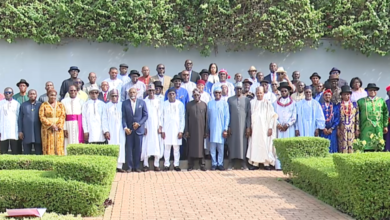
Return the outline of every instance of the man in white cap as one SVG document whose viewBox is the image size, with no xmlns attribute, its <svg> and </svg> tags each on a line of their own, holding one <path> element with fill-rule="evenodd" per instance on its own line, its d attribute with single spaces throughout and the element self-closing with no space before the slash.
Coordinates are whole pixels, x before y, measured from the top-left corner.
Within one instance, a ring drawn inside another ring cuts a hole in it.
<svg viewBox="0 0 390 220">
<path fill-rule="evenodd" d="M 222 92 L 221 87 L 214 87 L 213 93 L 215 98 L 208 103 L 207 114 L 208 112 L 207 121 L 207 135 L 210 141 L 210 153 L 212 161 L 212 165 L 211 170 L 224 170 L 223 162 L 224 156 L 224 145 L 225 141 L 228 136 L 228 127 L 230 118 L 229 111 L 229 107 L 226 101 L 221 100 Z M 217 156 L 217 151 L 218 153 L 218 159 Z"/>
<path fill-rule="evenodd" d="M 119 154 L 117 164 L 117 172 L 124 172 L 123 167 L 124 162 L 125 164 L 125 132 L 122 126 L 122 107 L 121 109 L 122 104 L 119 100 L 119 92 L 116 88 L 110 91 L 110 102 L 105 105 L 103 116 L 103 129 L 104 135 L 109 144 L 114 145 L 119 145 Z"/>
<path fill-rule="evenodd" d="M 255 66 L 251 66 L 248 71 L 248 73 L 250 77 L 248 80 L 253 83 L 250 85 L 255 84 L 257 83 L 257 79 L 256 76 L 257 70 Z"/>
<path fill-rule="evenodd" d="M 247 139 L 250 133 L 251 123 L 250 116 L 251 118 L 251 112 L 250 99 L 242 95 L 242 90 L 243 86 L 241 82 L 235 84 L 235 96 L 233 96 L 228 99 L 229 110 L 230 114 L 229 131 L 228 147 L 229 151 L 229 164 L 228 169 L 232 169 L 234 166 L 234 160 L 237 160 L 241 162 L 241 169 L 245 170 L 247 167 L 246 155 L 247 151 Z"/>
<path fill-rule="evenodd" d="M 104 144 L 106 140 L 103 134 L 103 114 L 105 107 L 105 103 L 99 100 L 98 99 L 99 90 L 93 87 L 89 92 L 90 99 L 84 104 L 82 111 L 82 121 L 84 136 L 84 141 L 87 143 Z"/>
<path fill-rule="evenodd" d="M 164 147 L 162 143 L 161 137 L 160 137 L 162 129 L 161 122 L 162 104 L 163 104 L 161 100 L 155 96 L 155 85 L 152 83 L 150 83 L 147 88 L 148 96 L 144 100 L 146 104 L 146 107 L 148 111 L 148 118 L 145 123 L 145 131 L 142 143 L 141 161 L 144 161 L 144 172 L 149 171 L 149 163 L 148 159 L 152 156 L 154 157 L 154 171 L 160 171 L 159 165 L 159 161 L 163 154 Z"/>
</svg>

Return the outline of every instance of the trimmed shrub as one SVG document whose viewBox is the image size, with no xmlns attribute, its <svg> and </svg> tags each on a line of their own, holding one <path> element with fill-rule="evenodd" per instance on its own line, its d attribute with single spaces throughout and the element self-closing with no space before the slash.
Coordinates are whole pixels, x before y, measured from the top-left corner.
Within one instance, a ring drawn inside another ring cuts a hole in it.
<svg viewBox="0 0 390 220">
<path fill-rule="evenodd" d="M 7 214 L 5 213 L 0 213 L 0 220 L 82 220 L 82 217 L 80 216 L 66 215 L 62 215 L 54 213 L 48 213 L 46 212 L 43 216 L 42 218 L 30 218 L 32 217 L 19 218 L 7 217 Z"/>
<path fill-rule="evenodd" d="M 0 173 L 0 209 L 4 212 L 6 208 L 17 208 L 40 207 L 45 207 L 50 212 L 52 211 L 64 214 L 68 213 L 73 214 L 80 214 L 84 216 L 94 216 L 103 214 L 104 208 L 103 204 L 109 193 L 110 186 L 94 185 L 76 181 L 62 179 L 57 177 L 55 172 L 51 171 L 21 170 L 2 170 Z"/>
<path fill-rule="evenodd" d="M 293 158 L 316 157 L 325 157 L 328 155 L 330 142 L 326 139 L 317 137 L 295 137 L 291 138 L 275 139 L 274 143 L 278 157 L 282 164 L 284 174 L 288 174 L 292 171 L 291 164 Z"/>
<path fill-rule="evenodd" d="M 109 156 L 116 157 L 116 159 L 119 155 L 119 145 L 107 145 L 87 144 L 71 144 L 67 146 L 67 151 L 68 155 L 92 155 Z"/>
<path fill-rule="evenodd" d="M 367 153 L 345 154 L 336 154 L 333 156 L 335 167 L 340 177 L 338 183 L 339 188 L 341 193 L 338 195 L 344 203 L 343 210 L 360 219 L 388 219 L 390 216 L 390 200 L 389 196 L 390 190 L 390 153 L 381 153 Z"/>
</svg>

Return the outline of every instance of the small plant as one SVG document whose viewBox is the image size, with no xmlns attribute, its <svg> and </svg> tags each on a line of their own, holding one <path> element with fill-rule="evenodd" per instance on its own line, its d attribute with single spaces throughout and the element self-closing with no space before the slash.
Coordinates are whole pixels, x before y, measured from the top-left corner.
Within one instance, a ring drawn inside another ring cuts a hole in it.
<svg viewBox="0 0 390 220">
<path fill-rule="evenodd" d="M 376 134 L 372 134 L 370 135 L 371 143 L 372 148 L 376 151 L 382 151 L 384 150 L 385 142 L 382 137 L 380 137 Z"/>
<path fill-rule="evenodd" d="M 360 153 L 364 152 L 364 149 L 366 145 L 367 144 L 365 140 L 355 139 L 353 142 L 353 148 L 355 153 Z"/>
</svg>

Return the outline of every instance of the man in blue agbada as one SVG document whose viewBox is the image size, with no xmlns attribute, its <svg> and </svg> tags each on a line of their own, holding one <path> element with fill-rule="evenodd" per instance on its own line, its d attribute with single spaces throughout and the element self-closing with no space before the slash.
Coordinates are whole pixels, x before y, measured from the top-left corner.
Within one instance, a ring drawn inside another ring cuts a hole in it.
<svg viewBox="0 0 390 220">
<path fill-rule="evenodd" d="M 215 99 L 211 100 L 208 104 L 208 108 L 207 110 L 208 114 L 207 121 L 208 124 L 207 129 L 207 133 L 210 139 L 210 152 L 212 160 L 212 166 L 211 170 L 224 170 L 223 164 L 224 152 L 224 142 L 228 135 L 227 130 L 228 130 L 229 120 L 230 120 L 228 103 L 221 99 L 222 93 L 222 88 L 218 86 L 214 88 L 213 92 Z M 218 160 L 217 157 L 216 152 L 218 152 Z"/>
<path fill-rule="evenodd" d="M 329 152 L 332 153 L 337 153 L 338 151 L 337 129 L 337 128 L 339 124 L 339 105 L 337 105 L 331 102 L 331 99 L 333 95 L 332 91 L 328 88 L 323 94 L 323 99 L 320 104 L 322 108 L 325 119 L 325 128 L 319 133 L 321 138 L 322 137 L 328 139 L 330 142 Z"/>
<path fill-rule="evenodd" d="M 179 75 L 175 75 L 171 80 L 172 84 L 173 82 L 174 87 L 171 87 L 176 89 L 176 99 L 181 101 L 185 107 L 188 102 L 189 102 L 189 95 L 186 89 L 185 89 L 181 87 L 182 79 Z M 166 91 L 165 96 L 165 101 L 168 100 L 168 91 Z"/>
<path fill-rule="evenodd" d="M 297 122 L 295 125 L 295 130 L 296 136 L 308 137 L 319 136 L 319 130 L 323 130 L 325 127 L 325 120 L 323 112 L 320 103 L 312 99 L 312 90 L 311 86 L 306 86 L 304 90 L 305 95 L 305 99 L 304 99 L 297 103 Z"/>
</svg>

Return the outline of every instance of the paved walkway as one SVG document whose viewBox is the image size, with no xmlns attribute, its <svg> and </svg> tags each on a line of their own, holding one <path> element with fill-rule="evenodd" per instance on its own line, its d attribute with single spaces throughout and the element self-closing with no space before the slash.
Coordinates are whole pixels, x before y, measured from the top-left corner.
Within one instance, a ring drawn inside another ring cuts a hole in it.
<svg viewBox="0 0 390 220">
<path fill-rule="evenodd" d="M 89 219 L 110 220 L 174 219 L 205 219 L 209 220 L 218 219 L 283 219 L 294 220 L 313 219 L 318 220 L 327 219 L 331 220 L 344 219 L 352 219 L 333 208 L 280 179 L 285 177 L 282 172 L 272 171 L 247 171 L 235 170 L 233 171 L 208 171 L 156 172 L 121 174 L 117 174 L 112 187 L 110 198 L 114 201 L 114 205 L 107 208 L 104 217 L 98 218 L 85 218 Z"/>
</svg>

